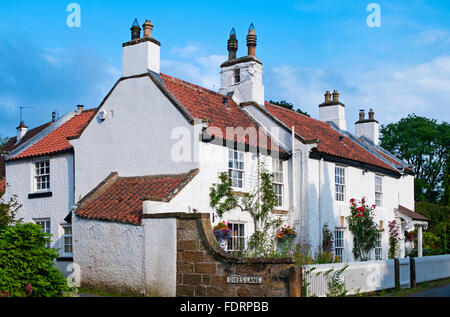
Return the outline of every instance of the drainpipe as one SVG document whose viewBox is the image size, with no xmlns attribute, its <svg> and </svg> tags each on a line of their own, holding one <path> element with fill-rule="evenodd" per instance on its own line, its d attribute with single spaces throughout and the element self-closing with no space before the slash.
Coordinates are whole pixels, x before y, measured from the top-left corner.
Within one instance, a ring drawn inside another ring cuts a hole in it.
<svg viewBox="0 0 450 317">
<path fill-rule="evenodd" d="M 297 181 L 297 175 L 296 173 L 297 169 L 297 165 L 295 151 L 295 128 L 296 127 L 292 126 L 291 131 L 292 131 L 291 136 L 291 143 L 292 163 L 292 189 L 293 187 L 292 194 L 292 202 L 293 200 L 292 207 L 292 211 L 296 218 L 298 215 L 296 214 L 297 210 L 296 205 L 297 207 L 297 193 L 296 189 Z M 294 223 L 295 225 L 295 220 Z"/>
<path fill-rule="evenodd" d="M 418 257 L 422 257 L 423 254 L 422 249 L 422 225 L 419 225 L 418 228 Z"/>
<path fill-rule="evenodd" d="M 323 177 L 323 173 L 324 161 L 322 157 L 319 162 L 319 186 L 318 190 L 319 202 L 319 212 L 318 210 L 319 218 L 319 247 L 321 246 L 321 242 L 323 238 L 322 235 L 322 195 Z"/>
</svg>

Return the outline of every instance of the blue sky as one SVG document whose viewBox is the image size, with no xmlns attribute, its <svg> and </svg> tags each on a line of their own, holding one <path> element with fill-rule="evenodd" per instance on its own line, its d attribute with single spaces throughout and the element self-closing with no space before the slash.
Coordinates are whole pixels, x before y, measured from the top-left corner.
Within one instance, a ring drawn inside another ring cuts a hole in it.
<svg viewBox="0 0 450 317">
<path fill-rule="evenodd" d="M 358 119 L 358 110 L 373 108 L 380 123 L 394 122 L 411 113 L 450 122 L 450 1 L 421 1 L 417 0 L 401 1 L 324 0 L 314 1 L 142 1 L 64 0 L 19 1 L 0 2 L 0 136 L 13 136 L 19 121 L 19 106 L 32 107 L 24 110 L 24 121 L 31 128 L 51 120 L 51 111 L 56 110 L 62 115 L 74 109 L 77 103 L 96 108 L 121 74 L 122 43 L 129 40 L 131 23 L 137 17 L 141 25 L 148 18 L 154 25 L 153 36 L 161 42 L 161 72 L 216 90 L 220 87 L 219 66 L 227 57 L 226 43 L 232 26 L 236 29 L 239 43 L 238 56 L 246 55 L 245 37 L 250 23 L 254 23 L 258 40 L 256 55 L 264 64 L 265 100 L 287 100 L 316 117 L 325 91 L 336 89 L 341 93 L 340 100 L 346 104 L 347 127 L 353 133 L 353 123 Z M 65 22 L 69 13 L 65 9 L 73 1 L 81 7 L 81 28 L 69 28 Z M 372 1 L 380 5 L 381 11 L 381 27 L 368 27 L 366 20 L 370 13 L 365 10 Z"/>
</svg>

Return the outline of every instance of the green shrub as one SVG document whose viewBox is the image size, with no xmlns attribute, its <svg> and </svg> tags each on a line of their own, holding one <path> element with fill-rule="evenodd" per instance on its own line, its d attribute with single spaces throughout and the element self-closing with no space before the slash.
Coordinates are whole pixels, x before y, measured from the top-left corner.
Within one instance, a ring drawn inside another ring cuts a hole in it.
<svg viewBox="0 0 450 317">
<path fill-rule="evenodd" d="M 64 292 L 70 291 L 63 274 L 52 264 L 58 255 L 55 249 L 47 248 L 46 245 L 50 240 L 49 235 L 43 232 L 41 226 L 31 223 L 20 223 L 6 228 L 0 232 L 0 296 L 4 295 L 15 296 L 35 296 L 39 297 L 62 296 Z"/>
</svg>

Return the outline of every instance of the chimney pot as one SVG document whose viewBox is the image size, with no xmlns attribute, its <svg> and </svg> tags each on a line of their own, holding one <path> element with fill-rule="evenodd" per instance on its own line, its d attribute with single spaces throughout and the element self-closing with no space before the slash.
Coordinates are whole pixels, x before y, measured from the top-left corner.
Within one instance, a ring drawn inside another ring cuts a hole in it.
<svg viewBox="0 0 450 317">
<path fill-rule="evenodd" d="M 77 113 L 81 113 L 83 111 L 84 105 L 77 105 Z"/>
<path fill-rule="evenodd" d="M 374 117 L 374 113 L 373 109 L 370 109 L 369 114 L 368 112 L 369 116 L 369 120 L 371 121 L 374 121 L 375 120 Z"/>
<path fill-rule="evenodd" d="M 333 101 L 339 101 L 339 93 L 335 90 L 334 90 L 332 95 L 333 97 Z"/>
<path fill-rule="evenodd" d="M 143 35 L 144 38 L 150 38 L 152 37 L 152 33 L 153 25 L 149 19 L 147 19 L 145 23 L 143 25 L 144 34 Z"/>
<path fill-rule="evenodd" d="M 359 121 L 363 121 L 365 118 L 365 110 L 363 109 L 361 109 L 359 113 Z"/>
<path fill-rule="evenodd" d="M 140 34 L 141 28 L 137 19 L 138 18 L 136 18 L 133 23 L 132 27 L 130 28 L 131 32 L 131 40 L 139 39 L 140 38 Z"/>
<path fill-rule="evenodd" d="M 255 56 L 255 50 L 257 43 L 257 38 L 255 34 L 255 29 L 253 23 L 251 23 L 249 27 L 249 31 L 247 37 L 248 56 Z"/>
<path fill-rule="evenodd" d="M 236 59 L 236 53 L 238 49 L 238 42 L 236 38 L 236 32 L 234 28 L 233 28 L 230 33 L 230 36 L 228 42 L 229 60 Z"/>
<path fill-rule="evenodd" d="M 325 98 L 325 102 L 330 102 L 331 100 L 331 93 L 328 91 L 326 91 L 325 95 L 324 93 Z"/>
</svg>

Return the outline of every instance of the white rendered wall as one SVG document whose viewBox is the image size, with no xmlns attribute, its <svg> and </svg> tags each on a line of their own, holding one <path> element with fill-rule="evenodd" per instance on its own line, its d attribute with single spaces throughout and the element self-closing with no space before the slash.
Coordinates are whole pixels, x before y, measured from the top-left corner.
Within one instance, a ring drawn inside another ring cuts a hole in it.
<svg viewBox="0 0 450 317">
<path fill-rule="evenodd" d="M 341 215 L 345 218 L 351 215 L 349 199 L 354 198 L 359 201 L 362 197 L 366 197 L 366 204 L 372 206 L 375 202 L 375 173 L 371 172 L 367 172 L 363 175 L 363 170 L 350 166 L 346 166 L 346 194 L 343 202 L 335 201 L 335 185 L 334 181 L 336 164 L 329 162 L 323 162 L 322 167 L 322 181 L 319 181 L 319 168 L 321 165 L 320 160 L 310 159 L 308 163 L 308 185 L 308 196 L 309 198 L 307 223 L 309 228 L 309 235 L 313 249 L 317 251 L 321 242 L 321 231 L 324 224 L 328 224 L 329 229 L 334 231 L 335 227 L 341 227 Z M 388 222 L 395 219 L 394 208 L 398 208 L 398 191 L 400 180 L 389 176 L 382 176 L 383 190 L 382 206 L 377 206 L 374 213 L 374 221 L 378 224 L 383 220 L 383 226 L 385 230 L 382 235 L 382 254 L 383 258 L 387 258 L 388 250 Z M 346 261 L 352 261 L 353 238 L 348 228 L 348 223 L 346 218 L 344 222 L 345 257 Z M 321 207 L 319 213 L 319 204 Z M 320 194 L 321 199 L 318 198 Z"/>
<path fill-rule="evenodd" d="M 177 248 L 177 220 L 174 218 L 142 219 L 142 224 L 144 228 L 145 243 L 144 244 L 144 269 L 146 289 L 148 294 L 159 296 L 176 296 Z"/>
<path fill-rule="evenodd" d="M 226 95 L 229 92 L 234 92 L 232 99 L 238 104 L 245 102 L 250 102 L 252 101 L 264 107 L 264 87 L 262 83 L 262 76 L 263 68 L 261 64 L 254 61 L 249 61 L 226 67 L 221 68 L 221 86 L 219 93 Z M 236 84 L 234 81 L 234 70 L 238 68 L 240 69 L 240 82 Z"/>
<path fill-rule="evenodd" d="M 145 294 L 145 289 L 144 268 L 143 264 L 144 254 L 144 231 L 142 226 L 137 226 L 111 222 L 84 219 L 73 216 L 73 230 L 74 262 L 80 266 L 81 284 L 90 287 L 110 287 L 111 291 L 116 291 L 130 292 L 138 294 Z"/>
<path fill-rule="evenodd" d="M 146 73 L 150 70 L 159 74 L 160 70 L 160 46 L 150 41 L 145 41 L 140 43 L 123 47 L 122 68 L 122 77 L 126 77 Z"/>
<path fill-rule="evenodd" d="M 101 122 L 97 116 L 89 124 L 79 139 L 70 141 L 75 149 L 75 167 L 76 173 L 75 196 L 76 202 L 96 186 L 112 172 L 117 171 L 119 176 L 142 176 L 147 175 L 184 173 L 199 166 L 193 159 L 186 162 L 177 162 L 177 157 L 172 155 L 172 147 L 178 142 L 177 135 L 172 139 L 172 133 L 178 129 L 185 131 L 193 138 L 193 127 L 175 107 L 161 92 L 148 76 L 140 78 L 128 79 L 119 83 L 101 109 L 107 114 L 107 118 Z"/>
<path fill-rule="evenodd" d="M 345 107 L 341 105 L 337 104 L 338 105 L 332 105 L 319 107 L 319 114 L 320 120 L 326 122 L 330 121 L 335 123 L 341 130 L 346 130 L 346 128 Z"/>
<path fill-rule="evenodd" d="M 176 212 L 185 212 L 189 213 L 196 212 L 205 212 L 214 213 L 214 211 L 210 206 L 210 201 L 209 194 L 211 185 L 218 182 L 218 172 L 228 172 L 228 148 L 223 146 L 210 143 L 199 142 L 199 157 L 201 158 L 199 168 L 199 173 L 168 203 L 163 202 L 147 201 L 144 202 L 144 212 L 153 213 Z M 234 189 L 241 192 L 251 191 L 257 184 L 257 158 L 255 154 L 251 152 L 244 152 L 244 164 L 245 168 L 244 179 L 244 187 Z M 246 237 L 249 238 L 254 232 L 253 220 L 248 212 L 238 209 L 225 213 L 221 219 L 216 215 L 211 218 L 213 226 L 220 221 L 227 221 L 245 224 Z M 289 210 L 290 200 L 290 193 L 287 185 L 289 181 L 288 161 L 283 163 L 284 175 L 284 205 L 276 208 L 282 210 Z M 267 170 L 272 171 L 272 157 L 262 155 L 260 158 Z M 288 216 L 282 216 L 283 220 L 288 223 Z"/>
<path fill-rule="evenodd" d="M 259 126 L 261 126 L 265 129 L 272 139 L 284 149 L 287 151 L 291 151 L 292 147 L 292 133 L 287 130 L 279 125 L 276 121 L 271 118 L 260 109 L 252 105 L 248 105 L 250 106 L 242 107 L 243 111 L 253 118 Z"/>
<path fill-rule="evenodd" d="M 32 222 L 32 219 L 39 219 L 50 218 L 50 227 L 52 236 L 51 241 L 51 246 L 55 248 L 61 248 L 60 255 L 62 255 L 63 241 L 63 229 L 60 224 L 65 223 L 64 219 L 69 213 L 74 203 L 74 193 L 73 186 L 74 182 L 73 167 L 73 155 L 69 153 L 51 156 L 47 156 L 50 160 L 50 190 L 52 193 L 52 197 L 45 197 L 29 199 L 27 195 L 34 192 L 33 180 L 34 174 L 34 162 L 45 158 L 15 160 L 6 162 L 7 185 L 5 198 L 8 199 L 14 195 L 17 195 L 17 200 L 22 206 L 19 210 L 16 217 L 18 219 L 22 218 L 26 222 Z"/>
<path fill-rule="evenodd" d="M 399 205 L 401 205 L 409 209 L 414 211 L 415 209 L 414 194 L 414 176 L 406 174 L 400 178 L 398 184 Z"/>
</svg>

